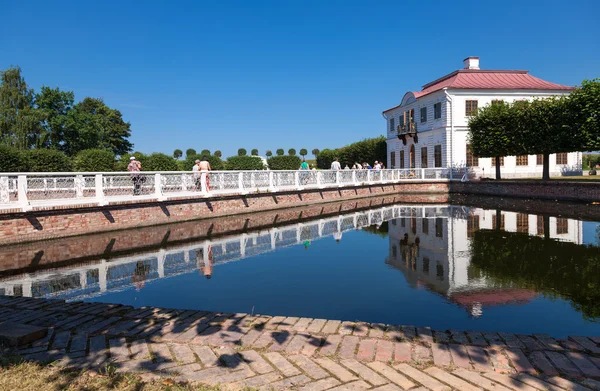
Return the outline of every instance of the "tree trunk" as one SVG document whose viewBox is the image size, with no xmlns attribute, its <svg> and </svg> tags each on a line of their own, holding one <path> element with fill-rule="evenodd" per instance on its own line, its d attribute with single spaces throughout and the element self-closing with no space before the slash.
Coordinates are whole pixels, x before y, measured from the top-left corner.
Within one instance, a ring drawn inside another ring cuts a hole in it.
<svg viewBox="0 0 600 391">
<path fill-rule="evenodd" d="M 550 221 L 549 216 L 543 216 L 544 232 L 544 238 L 546 239 L 550 239 Z"/>
<path fill-rule="evenodd" d="M 501 179 L 501 168 L 500 164 L 501 158 L 499 157 L 495 157 L 495 165 L 496 175 L 496 179 L 499 180 Z"/>
<path fill-rule="evenodd" d="M 501 216 L 501 211 L 500 209 L 496 209 L 495 214 L 496 212 L 496 219 L 495 230 L 500 231 L 501 229 L 501 220 L 502 214 Z"/>
<path fill-rule="evenodd" d="M 543 156 L 543 174 L 542 179 L 544 180 L 548 180 L 550 179 L 549 170 L 549 153 L 544 153 Z"/>
</svg>

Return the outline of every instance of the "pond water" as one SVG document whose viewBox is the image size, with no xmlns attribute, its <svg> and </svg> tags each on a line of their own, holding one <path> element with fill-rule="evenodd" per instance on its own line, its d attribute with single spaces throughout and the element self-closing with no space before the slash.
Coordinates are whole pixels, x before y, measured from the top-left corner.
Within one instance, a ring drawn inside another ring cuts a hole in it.
<svg viewBox="0 0 600 391">
<path fill-rule="evenodd" d="M 556 217 L 451 205 L 396 205 L 266 230 L 187 243 L 178 247 L 123 254 L 107 259 L 90 259 L 53 270 L 31 270 L 23 275 L 0 271 L 0 294 L 6 294 L 118 303 L 129 305 L 305 317 L 423 326 L 441 330 L 449 329 L 511 332 L 528 334 L 543 333 L 562 338 L 571 335 L 600 335 L 600 249 L 597 245 L 599 223 Z M 53 242 L 40 247 L 61 245 Z M 93 244 L 95 236 L 85 239 Z M 5 256 L 0 246 L 0 260 Z"/>
</svg>

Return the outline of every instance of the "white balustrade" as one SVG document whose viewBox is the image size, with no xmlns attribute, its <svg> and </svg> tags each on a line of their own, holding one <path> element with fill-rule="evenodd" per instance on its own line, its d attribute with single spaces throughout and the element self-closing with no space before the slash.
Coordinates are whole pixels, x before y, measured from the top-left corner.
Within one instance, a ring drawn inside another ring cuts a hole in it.
<svg viewBox="0 0 600 391">
<path fill-rule="evenodd" d="M 153 200 L 162 201 L 184 196 L 209 197 L 215 195 L 229 195 L 304 189 L 317 189 L 361 186 L 370 184 L 393 183 L 415 180 L 420 181 L 445 181 L 452 180 L 452 170 L 444 168 L 420 168 L 414 169 L 360 170 L 319 170 L 269 171 L 214 171 L 198 173 L 166 172 L 143 172 L 135 173 L 125 172 L 87 173 L 0 173 L 0 209 L 20 209 L 26 211 L 34 207 L 45 207 L 84 204 L 106 205 L 111 202 L 123 202 L 139 200 Z"/>
</svg>

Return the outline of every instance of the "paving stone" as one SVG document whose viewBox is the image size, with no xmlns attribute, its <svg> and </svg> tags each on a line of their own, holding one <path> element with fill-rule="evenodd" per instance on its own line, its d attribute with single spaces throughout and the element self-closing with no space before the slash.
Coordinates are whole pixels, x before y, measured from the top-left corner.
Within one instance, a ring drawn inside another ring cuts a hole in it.
<svg viewBox="0 0 600 391">
<path fill-rule="evenodd" d="M 452 372 L 453 374 L 479 386 L 488 391 L 511 391 L 510 389 L 502 385 L 492 381 L 490 379 L 482 377 L 482 376 L 475 372 L 468 371 L 462 368 L 459 368 Z"/>
<path fill-rule="evenodd" d="M 287 331 L 280 331 L 270 333 L 273 342 L 269 349 L 271 351 L 284 351 L 287 347 L 290 342 L 291 342 L 294 335 Z"/>
<path fill-rule="evenodd" d="M 425 387 L 431 390 L 436 391 L 450 391 L 450 387 L 447 386 L 441 383 L 437 380 L 430 376 L 425 373 L 413 368 L 407 364 L 396 364 L 394 368 L 421 384 Z"/>
<path fill-rule="evenodd" d="M 294 336 L 286 347 L 285 349 L 286 353 L 291 354 L 295 354 L 300 353 L 300 352 L 310 336 L 306 334 L 301 333 Z"/>
<path fill-rule="evenodd" d="M 283 373 L 285 377 L 294 376 L 302 373 L 280 354 L 276 352 L 270 352 L 265 354 L 265 356 L 279 371 Z"/>
<path fill-rule="evenodd" d="M 432 343 L 432 352 L 434 364 L 437 366 L 450 366 L 452 362 L 452 357 L 449 348 L 448 344 L 444 344 Z"/>
<path fill-rule="evenodd" d="M 239 381 L 255 375 L 249 368 L 245 368 L 234 372 L 227 373 L 210 379 L 205 382 L 211 385 L 215 385 L 229 383 Z"/>
<path fill-rule="evenodd" d="M 292 389 L 303 385 L 310 382 L 311 380 L 310 378 L 304 375 L 298 375 L 296 376 L 266 385 L 258 389 L 261 391 L 275 391 Z"/>
<path fill-rule="evenodd" d="M 399 362 L 409 362 L 411 359 L 411 344 L 408 342 L 398 342 L 394 344 L 394 361 Z"/>
<path fill-rule="evenodd" d="M 595 380 L 591 379 L 586 379 L 581 383 L 585 386 L 588 387 L 593 390 L 598 391 L 600 391 L 600 381 Z"/>
<path fill-rule="evenodd" d="M 493 347 L 483 348 L 487 354 L 492 365 L 494 370 L 501 373 L 514 373 L 515 371 L 510 365 L 508 358 L 503 354 L 501 349 Z"/>
<path fill-rule="evenodd" d="M 117 362 L 129 360 L 130 355 L 129 350 L 127 346 L 127 342 L 125 338 L 114 338 L 109 340 L 109 349 L 112 360 Z"/>
<path fill-rule="evenodd" d="M 450 342 L 450 337 L 446 332 L 440 331 L 433 331 L 434 341 L 438 343 L 442 343 L 447 344 Z"/>
<path fill-rule="evenodd" d="M 301 353 L 302 354 L 309 357 L 314 355 L 317 349 L 323 344 L 324 340 L 323 338 L 319 337 L 311 337 L 306 342 L 302 348 Z"/>
<path fill-rule="evenodd" d="M 166 343 L 151 343 L 149 344 L 153 357 L 153 361 L 158 363 L 167 362 L 174 362 L 172 355 L 168 346 Z"/>
<path fill-rule="evenodd" d="M 567 352 L 566 355 L 577 367 L 581 371 L 585 377 L 591 378 L 600 379 L 600 370 L 589 360 L 588 360 L 584 354 L 577 352 Z"/>
<path fill-rule="evenodd" d="M 302 370 L 307 374 L 314 379 L 321 379 L 330 375 L 320 367 L 307 357 L 302 355 L 294 355 L 287 358 L 294 363 Z"/>
<path fill-rule="evenodd" d="M 375 324 L 372 324 L 370 330 L 369 328 L 369 332 L 368 336 L 372 338 L 383 338 L 385 333 L 386 327 L 387 329 L 386 325 L 379 323 Z"/>
<path fill-rule="evenodd" d="M 401 326 L 401 332 L 402 330 L 404 340 L 408 340 L 411 341 L 416 338 L 416 331 L 415 327 L 411 326 Z"/>
<path fill-rule="evenodd" d="M 105 351 L 106 349 L 106 338 L 103 336 L 95 336 L 90 338 L 89 343 L 90 348 L 90 352 L 98 352 Z"/>
<path fill-rule="evenodd" d="M 81 329 L 80 331 L 89 333 L 90 334 L 98 333 L 100 332 L 111 325 L 112 324 L 122 319 L 119 317 L 110 317 L 112 318 L 105 319 L 98 322 L 93 325 L 91 325 L 86 328 Z"/>
<path fill-rule="evenodd" d="M 529 357 L 530 362 L 538 369 L 539 369 L 541 373 L 547 376 L 555 376 L 559 374 L 558 372 L 551 363 L 541 351 L 536 351 L 531 353 Z"/>
<path fill-rule="evenodd" d="M 372 389 L 372 391 L 398 391 L 402 390 L 398 387 L 392 384 L 388 384 L 378 387 Z"/>
<path fill-rule="evenodd" d="M 87 348 L 88 335 L 84 333 L 78 333 L 80 334 L 75 334 L 72 336 L 70 348 L 70 352 L 85 351 Z"/>
<path fill-rule="evenodd" d="M 300 388 L 300 390 L 305 391 L 322 391 L 331 388 L 340 384 L 340 382 L 334 378 L 331 377 L 323 379 L 310 383 L 309 383 Z"/>
<path fill-rule="evenodd" d="M 451 338 L 451 340 L 458 344 L 460 344 L 465 345 L 469 343 L 469 341 L 465 333 L 457 330 L 452 329 L 450 330 L 449 330 Z"/>
<path fill-rule="evenodd" d="M 293 325 L 292 329 L 297 332 L 305 332 L 312 321 L 314 319 L 310 318 L 301 318 Z"/>
<path fill-rule="evenodd" d="M 229 347 L 220 347 L 213 350 L 218 357 L 220 362 L 221 362 L 228 368 L 235 371 L 236 370 L 247 368 L 248 366 L 237 353 L 236 351 Z"/>
<path fill-rule="evenodd" d="M 141 320 L 136 320 L 126 319 L 111 325 L 107 333 L 109 335 L 118 335 L 127 331 L 134 327 L 141 322 L 143 321 Z"/>
<path fill-rule="evenodd" d="M 249 365 L 251 369 L 259 374 L 265 374 L 274 371 L 274 368 L 257 352 L 253 350 L 248 350 L 239 353 L 245 363 Z"/>
<path fill-rule="evenodd" d="M 585 350 L 582 346 L 573 341 L 568 340 L 564 339 L 557 339 L 557 342 L 565 349 L 569 351 L 582 352 L 586 351 Z"/>
<path fill-rule="evenodd" d="M 274 330 L 282 324 L 282 323 L 285 319 L 285 317 L 281 316 L 276 316 L 272 318 L 263 326 L 267 330 Z"/>
<path fill-rule="evenodd" d="M 225 330 L 220 330 L 212 335 L 206 339 L 204 343 L 209 345 L 218 346 L 226 346 L 235 347 L 241 345 L 241 339 L 244 335 L 242 332 Z"/>
<path fill-rule="evenodd" d="M 375 386 L 382 385 L 388 382 L 375 372 L 369 368 L 357 361 L 353 359 L 349 359 L 347 360 L 342 360 L 341 363 L 343 365 L 347 368 L 356 373 L 362 379 L 370 383 Z"/>
<path fill-rule="evenodd" d="M 377 339 L 365 339 L 360 341 L 357 354 L 356 353 L 356 358 L 360 361 L 373 361 L 375 355 L 375 351 L 377 343 Z"/>
<path fill-rule="evenodd" d="M 489 346 L 496 347 L 505 347 L 506 345 L 498 333 L 490 332 L 482 332 L 483 337 L 485 338 L 489 345 Z"/>
<path fill-rule="evenodd" d="M 543 346 L 536 340 L 531 337 L 526 335 L 522 335 L 518 334 L 517 336 L 520 341 L 525 345 L 525 349 L 530 351 L 543 350 Z"/>
<path fill-rule="evenodd" d="M 394 350 L 394 343 L 390 341 L 380 339 L 377 343 L 375 358 L 376 361 L 385 362 L 390 362 L 393 360 Z"/>
<path fill-rule="evenodd" d="M 328 391 L 361 391 L 370 388 L 369 384 L 361 380 L 357 380 L 359 381 L 356 381 L 338 386 L 331 389 Z"/>
<path fill-rule="evenodd" d="M 516 348 L 505 349 L 505 352 L 508 357 L 510 362 L 517 372 L 526 372 L 532 374 L 538 374 L 534 367 L 524 353 L 520 349 Z"/>
<path fill-rule="evenodd" d="M 217 333 L 220 329 L 220 327 L 216 326 L 211 326 L 198 333 L 196 331 L 196 336 L 189 342 L 193 344 L 197 344 L 201 345 L 206 344 L 206 342 L 213 334 Z M 191 330 L 192 332 L 195 330 Z"/>
<path fill-rule="evenodd" d="M 483 374 L 483 376 L 500 384 L 510 389 L 518 391 L 536 391 L 537 389 L 519 381 L 513 377 L 495 372 L 488 372 Z"/>
<path fill-rule="evenodd" d="M 241 338 L 240 342 L 241 346 L 251 346 L 262 333 L 262 332 L 256 329 L 252 328 Z"/>
<path fill-rule="evenodd" d="M 516 379 L 528 385 L 540 390 L 557 391 L 564 391 L 562 388 L 555 386 L 540 379 L 527 374 L 520 374 L 515 376 Z"/>
<path fill-rule="evenodd" d="M 149 360 L 151 356 L 150 357 L 150 352 L 147 343 L 143 340 L 138 340 L 131 342 L 130 347 L 131 352 L 131 356 L 133 360 Z"/>
<path fill-rule="evenodd" d="M 2 322 L 0 325 L 0 342 L 8 346 L 22 346 L 44 338 L 48 333 L 48 329 L 43 327 L 7 322 Z"/>
<path fill-rule="evenodd" d="M 526 347 L 518 338 L 515 334 L 503 332 L 499 332 L 498 334 L 503 340 L 508 347 L 514 348 L 523 349 Z"/>
<path fill-rule="evenodd" d="M 433 341 L 433 335 L 431 329 L 426 327 L 418 327 L 417 330 L 418 336 L 421 341 L 423 341 L 424 344 L 429 347 L 432 345 Z"/>
<path fill-rule="evenodd" d="M 359 342 L 359 338 L 355 336 L 345 336 L 341 343 L 339 354 L 341 358 L 349 359 L 350 358 L 354 358 L 355 351 L 357 346 Z"/>
<path fill-rule="evenodd" d="M 337 334 L 332 334 L 327 336 L 318 354 L 318 355 L 323 356 L 330 356 L 335 354 L 342 339 L 342 336 Z"/>
<path fill-rule="evenodd" d="M 393 342 L 401 342 L 405 341 L 403 332 L 402 331 L 400 326 L 389 326 L 388 329 L 386 333 L 388 338 Z"/>
<path fill-rule="evenodd" d="M 405 390 L 415 386 L 414 383 L 391 367 L 383 363 L 379 362 L 373 362 L 368 364 L 370 368 L 374 370 Z"/>
<path fill-rule="evenodd" d="M 273 341 L 272 335 L 271 337 L 272 332 L 268 330 L 261 333 L 261 335 L 250 345 L 254 348 L 260 349 L 266 347 L 273 342 Z"/>
<path fill-rule="evenodd" d="M 359 337 L 365 337 L 369 335 L 371 327 L 369 323 L 363 322 L 355 322 L 355 326 L 352 335 L 355 335 Z"/>
<path fill-rule="evenodd" d="M 188 345 L 180 344 L 174 344 L 170 346 L 170 347 L 174 355 L 177 362 L 181 364 L 187 364 L 195 362 L 196 360 L 194 353 Z"/>
<path fill-rule="evenodd" d="M 218 358 L 210 348 L 206 346 L 190 345 L 191 348 L 196 354 L 200 360 L 201 363 L 206 367 L 213 367 L 219 364 Z"/>
<path fill-rule="evenodd" d="M 71 336 L 71 332 L 67 331 L 63 331 L 55 334 L 54 339 L 52 343 L 52 349 L 66 349 L 68 345 Z"/>
<path fill-rule="evenodd" d="M 554 384 L 566 390 L 571 391 L 591 391 L 590 389 L 581 385 L 560 377 L 552 377 L 547 379 L 547 382 Z"/>
<path fill-rule="evenodd" d="M 556 369 L 560 372 L 570 377 L 575 377 L 573 378 L 581 377 L 582 375 L 575 365 L 570 361 L 562 354 L 557 352 L 551 351 L 545 351 L 546 356 L 548 357 Z"/>
<path fill-rule="evenodd" d="M 282 375 L 275 372 L 268 373 L 257 376 L 237 382 L 232 384 L 230 388 L 234 390 L 241 390 L 245 388 L 256 388 L 283 379 Z"/>
<path fill-rule="evenodd" d="M 419 364 L 422 365 L 429 363 L 433 361 L 433 358 L 432 353 L 430 348 L 425 346 L 419 345 L 418 344 L 413 346 L 413 360 Z"/>
<path fill-rule="evenodd" d="M 577 343 L 587 350 L 588 351 L 594 354 L 600 354 L 600 348 L 594 342 L 589 339 L 585 337 L 577 336 L 569 336 L 569 340 L 571 340 Z"/>
<path fill-rule="evenodd" d="M 324 326 L 321 331 L 321 333 L 328 334 L 336 334 L 338 330 L 342 323 L 338 320 L 328 320 Z"/>
<path fill-rule="evenodd" d="M 449 344 L 449 349 L 454 363 L 457 367 L 461 368 L 470 369 L 474 369 L 470 361 L 469 355 L 464 345 L 454 344 Z"/>
<path fill-rule="evenodd" d="M 480 388 L 470 384 L 459 378 L 439 368 L 435 367 L 431 367 L 424 370 L 425 373 L 433 377 L 442 382 L 447 384 L 456 389 L 463 391 L 480 391 Z"/>
<path fill-rule="evenodd" d="M 550 350 L 563 351 L 564 349 L 556 340 L 548 335 L 544 334 L 534 334 L 534 337 L 541 343 L 544 348 Z"/>
<path fill-rule="evenodd" d="M 326 320 L 322 319 L 314 319 L 307 328 L 306 331 L 310 333 L 317 333 L 321 332 L 321 331 L 327 322 Z"/>
<path fill-rule="evenodd" d="M 324 357 L 322 358 L 318 358 L 314 359 L 314 361 L 345 383 L 351 381 L 359 379 L 355 376 L 353 374 L 337 363 L 328 358 Z"/>
<path fill-rule="evenodd" d="M 475 370 L 480 371 L 486 371 L 493 370 L 488 357 L 484 349 L 480 347 L 467 345 L 466 349 L 468 353 Z"/>
<path fill-rule="evenodd" d="M 355 322 L 345 321 L 341 323 L 338 333 L 344 335 L 351 335 L 354 330 L 355 326 Z"/>
<path fill-rule="evenodd" d="M 488 346 L 488 344 L 481 332 L 473 331 L 468 331 L 466 333 L 470 341 L 469 345 L 482 346 L 480 347 L 487 346 Z"/>
</svg>

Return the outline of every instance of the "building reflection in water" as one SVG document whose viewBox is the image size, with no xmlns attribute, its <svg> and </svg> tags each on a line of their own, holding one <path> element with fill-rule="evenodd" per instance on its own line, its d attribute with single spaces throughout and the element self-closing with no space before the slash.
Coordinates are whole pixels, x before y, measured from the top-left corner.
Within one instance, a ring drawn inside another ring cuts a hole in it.
<svg viewBox="0 0 600 391">
<path fill-rule="evenodd" d="M 501 282 L 487 277 L 477 268 L 471 265 L 471 244 L 474 234 L 481 229 L 496 230 L 542 236 L 556 240 L 582 244 L 582 222 L 571 219 L 539 216 L 513 212 L 497 211 L 472 208 L 449 206 L 447 216 L 428 215 L 427 210 L 423 208 L 411 208 L 403 213 L 406 217 L 392 220 L 389 224 L 389 256 L 386 262 L 393 267 L 403 272 L 408 282 L 415 288 L 423 287 L 444 296 L 450 301 L 466 308 L 473 317 L 481 317 L 485 306 L 525 303 L 536 297 L 538 293 L 529 289 L 524 289 L 512 283 Z"/>
</svg>

